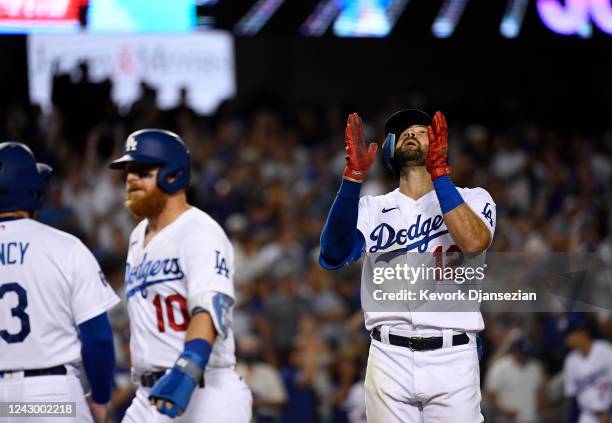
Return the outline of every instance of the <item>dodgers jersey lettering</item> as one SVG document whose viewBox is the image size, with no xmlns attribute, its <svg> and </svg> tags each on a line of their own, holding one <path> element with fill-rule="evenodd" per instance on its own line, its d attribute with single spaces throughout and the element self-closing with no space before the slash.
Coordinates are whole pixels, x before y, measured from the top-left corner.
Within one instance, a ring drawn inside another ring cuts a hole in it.
<svg viewBox="0 0 612 423">
<path fill-rule="evenodd" d="M 0 222 L 0 352 L 0 370 L 20 370 L 45 368 L 69 363 L 78 364 L 81 360 L 81 346 L 77 326 L 84 322 L 105 312 L 118 303 L 119 299 L 108 284 L 98 264 L 92 254 L 76 237 L 33 220 L 25 218 Z"/>
<path fill-rule="evenodd" d="M 143 246 L 147 224 L 146 219 L 139 223 L 131 234 L 125 274 L 125 284 L 131 332 L 130 345 L 134 375 L 173 367 L 178 356 L 183 350 L 186 331 L 190 320 L 187 302 L 190 297 L 206 292 L 222 293 L 234 299 L 233 277 L 234 273 L 234 257 L 232 247 L 222 228 L 208 214 L 192 206 L 148 242 L 147 247 Z M 217 335 L 207 367 L 232 367 L 235 363 L 233 330 L 225 325 L 228 336 L 224 339 Z M 226 312 L 225 321 L 231 318 L 231 305 L 221 305 Z"/>
<path fill-rule="evenodd" d="M 612 346 L 609 342 L 597 340 L 592 343 L 591 349 L 586 357 L 577 351 L 570 352 L 564 362 L 564 383 L 566 396 L 576 397 L 581 412 L 588 414 L 610 410 L 612 403 Z"/>
<path fill-rule="evenodd" d="M 359 204 L 357 229 L 365 236 L 365 254 L 400 251 L 410 253 L 456 252 L 460 251 L 455 244 L 446 227 L 436 194 L 434 189 L 415 201 L 400 192 L 399 188 L 387 194 L 378 196 L 365 196 L 360 199 Z M 365 312 L 365 324 L 368 331 L 381 324 L 394 326 L 399 329 L 411 330 L 420 329 L 453 329 L 459 331 L 481 331 L 485 326 L 480 312 Z M 457 188 L 465 202 L 484 223 L 491 233 L 492 240 L 496 224 L 495 204 L 488 192 L 481 188 Z"/>
</svg>

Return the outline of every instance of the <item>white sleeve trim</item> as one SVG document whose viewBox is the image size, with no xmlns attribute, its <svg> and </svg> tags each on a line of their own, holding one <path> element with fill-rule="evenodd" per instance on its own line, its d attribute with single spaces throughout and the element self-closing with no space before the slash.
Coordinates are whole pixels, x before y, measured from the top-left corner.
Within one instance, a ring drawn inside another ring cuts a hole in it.
<svg viewBox="0 0 612 423">
<path fill-rule="evenodd" d="M 106 302 L 99 306 L 94 308 L 83 314 L 79 316 L 75 316 L 75 322 L 77 326 L 89 320 L 94 317 L 106 312 L 119 303 L 120 301 L 119 297 L 114 293 Z"/>
</svg>

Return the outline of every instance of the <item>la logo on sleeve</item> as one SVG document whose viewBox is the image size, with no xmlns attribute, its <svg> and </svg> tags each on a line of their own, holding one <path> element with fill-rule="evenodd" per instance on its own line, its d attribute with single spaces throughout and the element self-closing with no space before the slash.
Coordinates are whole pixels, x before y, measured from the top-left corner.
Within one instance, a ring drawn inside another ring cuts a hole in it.
<svg viewBox="0 0 612 423">
<path fill-rule="evenodd" d="M 219 275 L 223 275 L 227 278 L 229 278 L 229 270 L 227 266 L 225 258 L 221 256 L 221 255 L 220 251 L 216 250 L 215 251 L 215 258 L 216 260 L 215 269 Z"/>
</svg>

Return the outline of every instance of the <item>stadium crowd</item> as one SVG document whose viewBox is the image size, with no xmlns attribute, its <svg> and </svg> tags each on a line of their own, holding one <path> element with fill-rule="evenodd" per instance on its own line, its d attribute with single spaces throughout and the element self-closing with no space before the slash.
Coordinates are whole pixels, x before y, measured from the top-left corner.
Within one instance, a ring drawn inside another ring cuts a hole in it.
<svg viewBox="0 0 612 423">
<path fill-rule="evenodd" d="M 46 202 L 37 217 L 41 221 L 79 236 L 96 255 L 110 283 L 123 298 L 123 268 L 128 236 L 135 222 L 123 206 L 123 175 L 106 169 L 110 158 L 118 156 L 129 132 L 150 126 L 178 132 L 191 150 L 193 165 L 189 200 L 221 222 L 234 244 L 237 270 L 235 279 L 238 301 L 234 317 L 239 370 L 254 393 L 254 416 L 256 422 L 364 422 L 363 377 L 369 342 L 360 307 L 358 265 L 333 274 L 317 265 L 320 232 L 340 182 L 344 161 L 344 126 L 349 110 L 343 106 L 304 105 L 291 111 L 263 102 L 239 109 L 234 101 L 225 102 L 212 116 L 200 116 L 187 106 L 187 92 L 183 92 L 179 106 L 163 111 L 156 106 L 156 90 L 142 83 L 142 96 L 128 110 L 121 110 L 111 101 L 111 82 L 90 83 L 83 67 L 80 78 L 57 74 L 53 82 L 53 107 L 45 113 L 39 106 L 19 104 L 4 105 L 0 139 L 24 142 L 33 149 L 38 159 L 55 167 Z M 488 189 L 497 204 L 497 231 L 490 251 L 507 252 L 583 251 L 601 253 L 608 261 L 612 255 L 611 220 L 612 176 L 612 131 L 592 134 L 563 131 L 522 121 L 512 128 L 487 127 L 477 122 L 457 122 L 449 115 L 449 147 L 455 185 Z M 485 315 L 484 356 L 481 361 L 485 422 L 563 422 L 568 412 L 563 393 L 561 372 L 566 351 L 559 328 L 563 314 L 543 313 L 501 313 Z M 117 346 L 117 372 L 112 404 L 117 422 L 134 394 L 129 375 L 129 333 L 126 307 L 124 303 L 111 311 Z M 431 105 L 390 100 L 376 113 L 365 112 L 366 139 L 381 142 L 383 122 L 394 110 L 415 105 L 426 109 Z M 395 187 L 378 162 L 364 184 L 363 194 L 384 193 Z M 612 318 L 604 313 L 592 316 L 600 322 L 600 336 L 612 339 Z M 509 367 L 525 375 L 513 379 L 503 375 Z M 504 359 L 505 369 L 494 369 Z"/>
</svg>

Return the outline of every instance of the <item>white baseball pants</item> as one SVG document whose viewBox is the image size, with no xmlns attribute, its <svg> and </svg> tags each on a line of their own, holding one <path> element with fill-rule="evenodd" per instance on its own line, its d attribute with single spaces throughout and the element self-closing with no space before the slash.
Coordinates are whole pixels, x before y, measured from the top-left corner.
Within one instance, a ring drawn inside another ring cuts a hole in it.
<svg viewBox="0 0 612 423">
<path fill-rule="evenodd" d="M 76 402 L 76 417 L 0 417 L 0 423 L 76 423 L 94 423 L 84 395 L 83 389 L 75 371 L 68 366 L 68 375 L 52 375 L 24 377 L 22 372 L 13 373 L 7 378 L 0 378 L 0 402 Z"/>
<path fill-rule="evenodd" d="M 151 388 L 139 387 L 132 403 L 128 409 L 122 422 L 127 423 L 185 423 L 208 422 L 241 423 L 250 423 L 252 411 L 252 394 L 245 382 L 230 367 L 220 369 L 206 369 L 205 376 L 205 388 L 196 387 L 194 391 L 185 413 L 181 416 L 173 419 L 158 412 L 154 406 L 149 403 L 148 396 Z"/>
<path fill-rule="evenodd" d="M 365 384 L 367 421 L 373 423 L 482 423 L 484 419 L 480 411 L 481 394 L 480 389 L 480 378 L 475 335 L 470 334 L 470 343 L 452 347 L 452 331 L 445 331 L 445 340 L 443 348 L 427 351 L 413 351 L 408 348 L 389 344 L 388 338 L 382 337 L 381 342 L 372 339 L 369 354 Z"/>
</svg>

